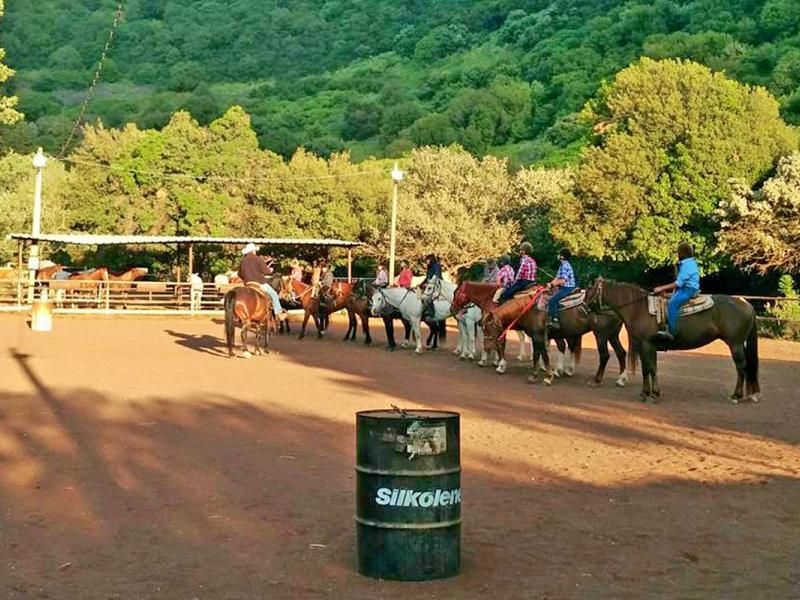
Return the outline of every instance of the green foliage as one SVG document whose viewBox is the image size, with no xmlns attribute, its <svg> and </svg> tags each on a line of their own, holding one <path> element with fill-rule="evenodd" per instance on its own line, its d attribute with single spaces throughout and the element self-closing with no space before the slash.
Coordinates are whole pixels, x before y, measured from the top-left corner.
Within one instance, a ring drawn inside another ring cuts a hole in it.
<svg viewBox="0 0 800 600">
<path fill-rule="evenodd" d="M 765 272 L 769 270 L 786 271 L 796 273 L 800 271 L 800 175 L 800 151 L 780 160 L 776 174 L 755 191 L 744 181 L 736 182 L 730 197 L 721 203 L 717 213 L 721 227 L 719 248 L 729 254 L 740 267 Z"/>
<path fill-rule="evenodd" d="M 800 296 L 796 290 L 793 278 L 788 274 L 782 274 L 778 286 L 780 295 L 789 301 L 776 301 L 767 312 L 768 317 L 777 321 L 767 321 L 767 327 L 762 326 L 762 330 L 769 332 L 778 337 L 796 341 L 800 341 Z"/>
<path fill-rule="evenodd" d="M 10 96 L 0 95 L 0 124 L 10 125 L 22 119 L 23 115 L 14 109 L 18 101 L 16 97 Z M 0 84 L 4 83 L 14 74 L 14 70 L 4 64 L 5 50 L 0 47 Z M 2 18 L 4 10 L 4 0 L 0 0 L 0 18 Z"/>
<path fill-rule="evenodd" d="M 423 147 L 412 152 L 398 207 L 397 256 L 417 261 L 430 252 L 437 253 L 445 267 L 452 269 L 505 251 L 519 238 L 519 224 L 506 214 L 506 208 L 513 196 L 513 189 L 505 161 L 489 156 L 480 161 L 458 146 L 447 148 Z"/>
<path fill-rule="evenodd" d="M 692 241 L 702 262 L 713 268 L 717 225 L 712 214 L 731 193 L 730 178 L 738 178 L 751 185 L 762 178 L 780 156 L 798 147 L 798 133 L 780 120 L 777 103 L 764 89 L 746 87 L 695 63 L 674 60 L 654 61 L 646 58 L 619 73 L 595 101 L 587 105 L 585 114 L 600 134 L 595 145 L 585 149 L 578 172 L 576 193 L 564 196 L 556 206 L 560 217 L 553 225 L 553 234 L 579 251 L 598 258 L 606 257 L 618 260 L 641 259 L 651 268 L 671 262 L 678 242 L 684 238 Z"/>
<path fill-rule="evenodd" d="M 575 162 L 586 135 L 575 116 L 603 82 L 640 57 L 692 59 L 745 83 L 762 85 L 777 96 L 785 120 L 800 124 L 800 84 L 796 58 L 800 9 L 796 0 L 600 0 L 596 2 L 508 0 L 440 0 L 436 2 L 391 3 L 380 0 L 314 2 L 310 0 L 206 0 L 200 1 L 130 0 L 87 120 L 117 127 L 134 121 L 140 129 L 163 127 L 178 108 L 188 110 L 202 125 L 210 122 L 232 105 L 244 106 L 252 116 L 260 145 L 289 159 L 300 145 L 326 155 L 352 148 L 354 156 L 392 156 L 418 145 L 456 142 L 476 153 L 506 156 L 514 164 L 562 165 Z M 113 0 L 13 2 L 2 28 L 10 65 L 19 71 L 8 91 L 17 95 L 40 144 L 53 151 L 65 140 L 64 124 L 74 120 L 116 5 Z M 6 143 L 26 150 L 26 135 L 6 131 Z"/>
</svg>

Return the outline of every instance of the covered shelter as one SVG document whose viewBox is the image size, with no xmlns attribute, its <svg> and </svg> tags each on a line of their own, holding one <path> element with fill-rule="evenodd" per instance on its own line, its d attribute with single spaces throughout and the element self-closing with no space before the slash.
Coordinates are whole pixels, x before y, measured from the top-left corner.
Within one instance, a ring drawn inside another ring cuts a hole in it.
<svg viewBox="0 0 800 600">
<path fill-rule="evenodd" d="M 291 238 L 245 237 L 189 236 L 112 235 L 76 234 L 45 234 L 11 233 L 7 238 L 18 242 L 18 261 L 21 273 L 23 262 L 23 247 L 25 243 L 39 244 L 44 242 L 57 244 L 102 246 L 107 245 L 171 245 L 187 247 L 189 269 L 192 273 L 194 261 L 194 247 L 201 244 L 216 245 L 244 245 L 251 242 L 261 246 L 288 248 L 306 247 L 325 248 L 347 248 L 348 282 L 352 277 L 352 249 L 364 245 L 360 242 L 326 238 Z"/>
</svg>

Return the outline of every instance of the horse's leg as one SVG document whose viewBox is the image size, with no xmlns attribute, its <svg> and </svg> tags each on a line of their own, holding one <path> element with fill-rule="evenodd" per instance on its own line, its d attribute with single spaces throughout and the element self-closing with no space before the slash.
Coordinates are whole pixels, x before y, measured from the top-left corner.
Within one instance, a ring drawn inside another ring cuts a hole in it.
<svg viewBox="0 0 800 600">
<path fill-rule="evenodd" d="M 526 337 L 524 331 L 520 330 L 516 332 L 518 337 L 519 343 L 519 347 L 517 356 L 517 360 L 521 362 L 526 359 L 526 345 L 525 341 Z"/>
<path fill-rule="evenodd" d="M 657 357 L 657 351 L 654 345 L 650 341 L 645 339 L 639 344 L 639 350 L 642 367 L 643 386 L 640 396 L 641 401 L 656 401 L 656 384 L 655 373 Z"/>
<path fill-rule="evenodd" d="M 351 338 L 351 333 L 354 341 L 356 337 L 357 325 L 356 316 L 352 310 L 348 309 L 347 311 L 348 317 L 348 328 L 344 340 L 348 342 Z"/>
<path fill-rule="evenodd" d="M 310 311 L 306 309 L 304 312 L 304 316 L 301 328 L 301 331 L 299 335 L 299 339 L 303 339 L 304 338 L 307 325 L 309 318 L 311 315 Z"/>
<path fill-rule="evenodd" d="M 564 338 L 554 338 L 557 349 L 556 367 L 553 373 L 555 377 L 560 377 L 565 374 L 565 358 L 566 344 Z"/>
<path fill-rule="evenodd" d="M 415 337 L 416 342 L 415 353 L 418 354 L 422 354 L 423 348 L 422 349 L 421 326 L 421 317 L 413 317 L 409 320 L 411 321 L 412 331 Z"/>
<path fill-rule="evenodd" d="M 564 372 L 567 377 L 571 377 L 574 375 L 576 367 L 576 361 L 575 344 L 580 342 L 580 338 L 573 338 L 568 340 L 567 341 L 565 355 L 565 370 Z"/>
<path fill-rule="evenodd" d="M 544 374 L 543 383 L 546 385 L 551 385 L 555 376 L 551 370 L 547 345 L 549 341 L 547 338 L 546 333 L 531 336 L 532 340 L 532 344 L 534 348 L 538 348 L 538 352 L 540 353 L 540 360 L 543 364 L 542 367 Z"/>
<path fill-rule="evenodd" d="M 396 348 L 396 344 L 394 336 L 394 332 L 393 319 L 385 317 L 383 317 L 384 326 L 387 338 L 387 350 L 393 350 Z"/>
<path fill-rule="evenodd" d="M 317 310 L 312 314 L 317 331 L 317 338 L 323 337 L 324 329 L 323 321 L 324 317 L 323 318 L 322 312 L 318 304 Z"/>
<path fill-rule="evenodd" d="M 600 336 L 595 332 L 595 337 L 599 358 L 599 364 L 594 378 L 589 384 L 598 387 L 602 384 L 607 364 L 610 358 L 610 354 L 608 350 L 608 342 L 605 338 Z"/>
<path fill-rule="evenodd" d="M 474 327 L 474 334 L 472 351 L 471 360 L 475 360 L 477 357 L 477 352 L 479 347 L 483 351 L 484 342 L 483 329 L 479 322 L 475 322 Z"/>
<path fill-rule="evenodd" d="M 251 358 L 251 354 L 249 351 L 247 344 L 247 332 L 251 325 L 251 321 L 247 321 L 242 324 L 241 337 L 243 349 L 243 358 Z"/>
<path fill-rule="evenodd" d="M 364 344 L 368 345 L 372 343 L 372 339 L 370 334 L 369 323 L 369 314 L 363 314 L 360 316 L 362 324 L 362 329 L 364 333 L 365 337 Z M 353 336 L 355 337 L 356 331 L 354 330 Z"/>
<path fill-rule="evenodd" d="M 504 374 L 507 369 L 507 363 L 505 359 L 506 338 L 504 335 L 501 339 L 496 339 L 495 344 L 495 351 L 497 356 L 496 371 L 499 374 Z"/>
<path fill-rule="evenodd" d="M 453 349 L 453 354 L 458 355 L 462 359 L 464 359 L 464 348 L 466 333 L 466 324 L 465 322 L 466 318 L 462 319 L 457 317 L 456 320 L 458 328 L 458 338 L 456 346 L 454 350 Z"/>
<path fill-rule="evenodd" d="M 620 374 L 614 383 L 619 387 L 626 387 L 629 378 L 627 370 L 627 353 L 619 338 L 619 334 L 617 333 L 608 339 L 617 357 L 619 364 Z M 605 342 L 603 344 L 605 347 Z"/>
<path fill-rule="evenodd" d="M 730 343 L 728 344 L 737 372 L 737 381 L 735 389 L 730 399 L 734 403 L 738 403 L 743 398 L 744 384 L 746 377 L 746 359 L 744 345 L 743 343 Z"/>
<path fill-rule="evenodd" d="M 532 364 L 531 372 L 526 381 L 531 384 L 539 383 L 539 364 L 541 357 L 538 347 L 532 344 L 531 355 L 531 366 Z"/>
<path fill-rule="evenodd" d="M 265 328 L 264 336 L 263 353 L 265 354 L 269 354 L 269 346 L 270 326 L 273 320 L 274 315 L 271 315 L 267 321 L 267 325 Z"/>
</svg>

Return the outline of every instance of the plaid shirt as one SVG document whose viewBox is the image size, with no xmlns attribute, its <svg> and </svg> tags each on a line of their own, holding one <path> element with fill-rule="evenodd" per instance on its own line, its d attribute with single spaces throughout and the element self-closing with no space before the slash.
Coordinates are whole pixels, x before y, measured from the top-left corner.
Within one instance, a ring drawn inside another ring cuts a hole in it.
<svg viewBox="0 0 800 600">
<path fill-rule="evenodd" d="M 499 283 L 503 288 L 507 287 L 513 282 L 515 277 L 513 268 L 509 265 L 505 265 L 499 270 L 498 279 Z"/>
<path fill-rule="evenodd" d="M 520 264 L 516 275 L 515 282 L 521 280 L 526 280 L 535 281 L 536 277 L 537 267 L 536 261 L 529 256 L 523 255 L 521 258 Z"/>
<path fill-rule="evenodd" d="M 563 287 L 576 287 L 576 281 L 573 269 L 571 265 L 568 261 L 562 261 L 556 274 L 556 278 L 564 280 Z"/>
</svg>

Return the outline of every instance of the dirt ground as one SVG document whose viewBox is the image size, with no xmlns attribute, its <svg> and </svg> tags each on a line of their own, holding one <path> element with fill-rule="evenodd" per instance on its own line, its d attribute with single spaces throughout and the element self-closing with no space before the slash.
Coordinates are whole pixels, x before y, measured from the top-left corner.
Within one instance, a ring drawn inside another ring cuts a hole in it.
<svg viewBox="0 0 800 600">
<path fill-rule="evenodd" d="M 514 362 L 505 376 L 457 360 L 446 350 L 418 357 L 407 351 L 386 352 L 377 322 L 374 347 L 342 342 L 341 322 L 326 339 L 273 338 L 274 354 L 249 360 L 224 358 L 219 319 L 57 317 L 53 333 L 32 333 L 22 316 L 3 315 L 0 326 L 0 598 L 114 599 L 477 598 L 745 598 L 800 598 L 800 423 L 796 402 L 800 385 L 800 346 L 762 340 L 762 404 L 734 406 L 724 401 L 736 376 L 724 348 L 659 356 L 663 403 L 653 406 L 637 403 L 639 376 L 625 389 L 613 387 L 614 366 L 601 389 L 587 386 L 598 356 L 587 349 L 575 377 L 548 388 L 525 384 L 525 369 Z M 354 481 L 355 411 L 390 406 L 451 409 L 462 413 L 463 574 L 448 580 L 416 584 L 376 581 L 355 572 Z"/>
</svg>

